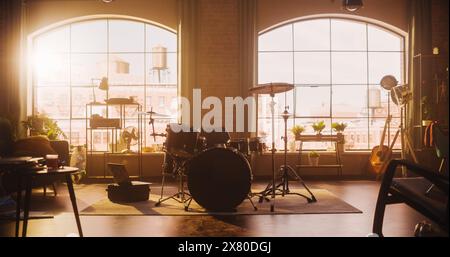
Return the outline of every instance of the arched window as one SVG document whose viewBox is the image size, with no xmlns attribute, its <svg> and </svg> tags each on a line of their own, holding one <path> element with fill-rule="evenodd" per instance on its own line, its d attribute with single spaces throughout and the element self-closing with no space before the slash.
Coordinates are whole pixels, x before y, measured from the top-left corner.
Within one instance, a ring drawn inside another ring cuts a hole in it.
<svg viewBox="0 0 450 257">
<path fill-rule="evenodd" d="M 55 120 L 69 138 L 72 145 L 80 145 L 86 143 L 86 104 L 93 101 L 93 88 L 99 84 L 99 79 L 107 76 L 109 83 L 108 98 L 128 98 L 133 95 L 143 107 L 143 111 L 148 111 L 152 108 L 159 113 L 175 116 L 177 111 L 177 37 L 175 33 L 159 26 L 135 20 L 111 18 L 85 20 L 64 25 L 39 34 L 33 37 L 32 44 L 33 69 L 32 76 L 33 100 L 33 113 L 45 114 Z M 107 146 L 107 132 L 100 132 L 93 134 L 94 149 L 103 151 Z M 131 109 L 127 111 L 127 124 L 137 126 L 137 113 Z M 107 97 L 106 92 L 95 88 L 95 96 L 97 101 L 103 101 Z M 166 121 L 157 120 L 155 128 L 161 132 L 165 129 Z M 108 117 L 118 116 L 118 109 L 110 107 Z M 148 124 L 142 124 L 145 129 L 142 133 L 149 134 Z M 154 143 L 152 138 L 146 136 L 147 143 Z M 104 115 L 104 111 L 100 111 L 99 115 Z"/>
<path fill-rule="evenodd" d="M 394 75 L 400 83 L 405 83 L 405 40 L 403 36 L 385 28 L 366 22 L 340 18 L 315 18 L 285 24 L 261 33 L 258 42 L 258 83 L 279 82 L 286 82 L 295 84 L 295 90 L 277 95 L 275 140 L 278 148 L 283 148 L 281 137 L 284 130 L 283 122 L 280 115 L 285 106 L 289 106 L 289 112 L 295 116 L 289 120 L 288 129 L 295 125 L 303 125 L 306 129 L 305 134 L 313 134 L 312 123 L 323 120 L 327 126 L 323 134 L 332 134 L 331 124 L 335 122 L 345 122 L 348 126 L 345 131 L 346 147 L 351 150 L 369 149 L 379 144 L 386 117 L 390 114 L 394 117 L 385 143 L 392 139 L 400 122 L 398 108 L 392 102 L 387 91 L 381 88 L 379 82 L 384 75 Z M 269 142 L 272 140 L 269 101 L 269 96 L 260 96 L 258 100 L 258 134 Z M 333 146 L 326 143 L 305 143 L 304 147 L 311 149 L 326 149 Z M 398 139 L 396 147 L 400 144 Z"/>
</svg>

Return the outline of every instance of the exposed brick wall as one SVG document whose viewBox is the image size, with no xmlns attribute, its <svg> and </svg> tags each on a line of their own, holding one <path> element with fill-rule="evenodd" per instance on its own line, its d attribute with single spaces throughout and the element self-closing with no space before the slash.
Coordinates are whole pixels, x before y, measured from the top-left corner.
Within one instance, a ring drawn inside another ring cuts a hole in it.
<svg viewBox="0 0 450 257">
<path fill-rule="evenodd" d="M 239 84 L 240 80 L 239 73 L 239 11 L 238 0 L 199 0 L 198 13 L 197 64 L 198 85 L 202 90 L 202 96 L 216 96 L 220 97 L 240 95 Z"/>
</svg>

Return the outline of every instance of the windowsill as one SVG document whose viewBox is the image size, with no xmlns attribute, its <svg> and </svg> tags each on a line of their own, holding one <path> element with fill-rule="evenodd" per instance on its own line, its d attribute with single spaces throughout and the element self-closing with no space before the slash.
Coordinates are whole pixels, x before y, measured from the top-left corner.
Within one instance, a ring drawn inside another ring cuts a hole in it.
<svg viewBox="0 0 450 257">
<path fill-rule="evenodd" d="M 371 150 L 357 150 L 353 151 L 346 151 L 340 154 L 343 155 L 367 155 L 371 153 Z M 335 155 L 335 151 L 329 151 L 311 150 L 303 150 L 302 153 L 305 154 L 306 154 L 313 151 L 317 152 L 321 155 Z M 284 155 L 284 151 L 282 150 L 280 150 L 276 152 L 275 155 Z M 287 152 L 287 155 L 298 155 L 298 151 L 296 152 Z M 401 153 L 401 150 L 393 150 L 394 155 L 395 154 L 397 154 Z M 271 154 L 270 150 L 269 152 L 265 152 L 261 155 L 271 155 Z"/>
<path fill-rule="evenodd" d="M 358 151 L 346 151 L 340 154 L 343 155 L 367 155 L 371 153 L 371 151 L 367 150 L 362 150 Z M 100 152 L 94 152 L 92 153 L 88 153 L 88 155 L 102 155 L 106 154 L 117 155 L 130 156 L 134 156 L 138 154 L 138 153 L 127 154 L 125 153 L 120 153 Z M 144 156 L 164 155 L 166 153 L 164 152 L 145 152 L 141 154 Z M 321 155 L 330 156 L 334 156 L 336 152 L 332 151 L 315 151 L 317 152 Z M 275 155 L 279 156 L 284 155 L 284 152 L 281 150 L 275 153 Z M 292 156 L 298 155 L 298 152 L 288 152 L 287 155 Z M 272 152 L 263 152 L 262 156 L 270 156 Z M 304 154 L 309 154 L 307 153 L 314 151 L 312 150 L 305 150 L 301 152 Z M 399 154 L 402 152 L 399 150 L 394 150 L 393 153 L 395 154 Z M 257 154 L 257 155 L 261 156 L 261 155 Z"/>
</svg>

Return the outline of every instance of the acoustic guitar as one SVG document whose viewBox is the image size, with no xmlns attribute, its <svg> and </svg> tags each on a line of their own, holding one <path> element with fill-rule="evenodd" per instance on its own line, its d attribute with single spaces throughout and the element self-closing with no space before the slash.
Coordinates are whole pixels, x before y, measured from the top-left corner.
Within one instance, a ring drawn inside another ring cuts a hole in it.
<svg viewBox="0 0 450 257">
<path fill-rule="evenodd" d="M 384 145 L 384 143 L 388 126 L 390 124 L 392 117 L 393 116 L 389 115 L 386 120 L 380 142 L 380 144 L 372 149 L 371 154 L 369 161 L 369 169 L 371 173 L 376 173 L 374 174 L 380 175 L 380 174 L 385 163 L 388 161 L 392 154 L 392 149 L 390 146 Z M 395 142 L 395 140 L 392 141 Z"/>
</svg>

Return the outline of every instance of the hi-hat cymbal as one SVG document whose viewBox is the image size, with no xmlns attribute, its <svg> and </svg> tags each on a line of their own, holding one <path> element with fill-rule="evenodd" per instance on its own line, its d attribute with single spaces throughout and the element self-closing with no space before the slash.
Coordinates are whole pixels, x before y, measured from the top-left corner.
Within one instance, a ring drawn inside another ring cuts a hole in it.
<svg viewBox="0 0 450 257">
<path fill-rule="evenodd" d="M 271 83 L 261 84 L 257 86 L 250 89 L 249 92 L 253 94 L 267 94 L 274 95 L 274 94 L 286 92 L 291 90 L 295 88 L 293 84 L 277 82 L 275 83 Z"/>
<path fill-rule="evenodd" d="M 294 115 L 286 111 L 284 111 L 281 115 L 280 113 L 280 117 L 284 118 L 288 118 L 293 116 Z"/>
</svg>

